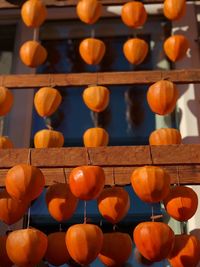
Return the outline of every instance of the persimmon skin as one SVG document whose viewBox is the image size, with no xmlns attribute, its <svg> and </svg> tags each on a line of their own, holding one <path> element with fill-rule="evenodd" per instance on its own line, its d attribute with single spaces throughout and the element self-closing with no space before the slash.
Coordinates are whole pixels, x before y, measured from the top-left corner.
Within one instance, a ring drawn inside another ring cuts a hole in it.
<svg viewBox="0 0 200 267">
<path fill-rule="evenodd" d="M 154 262 L 163 260 L 164 259 L 169 255 L 173 247 L 175 238 L 172 229 L 166 224 L 159 222 L 144 222 L 139 224 L 138 224 L 134 230 L 133 235 L 134 241 L 139 251 L 144 257 L 150 261 Z"/>
<path fill-rule="evenodd" d="M 132 174 L 131 177 L 131 184 L 133 188 L 133 189 L 137 195 L 142 201 L 150 203 L 155 203 L 160 201 L 164 199 L 168 194 L 170 190 L 170 177 L 168 173 L 163 169 L 159 167 L 155 166 L 143 166 L 145 167 L 140 167 L 136 169 L 135 170 Z"/>
<path fill-rule="evenodd" d="M 0 149 L 9 149 L 14 148 L 14 145 L 12 141 L 6 136 L 0 136 Z"/>
<path fill-rule="evenodd" d="M 51 264 L 55 266 L 59 266 L 64 264 L 68 262 L 70 258 L 66 245 L 65 240 L 66 233 L 64 232 L 55 232 L 48 235 L 48 244 L 45 256 L 45 259 Z"/>
<path fill-rule="evenodd" d="M 59 222 L 63 222 L 71 218 L 73 215 L 76 209 L 78 204 L 78 200 L 72 193 L 67 183 L 57 183 L 52 185 L 47 189 L 46 196 L 46 202 L 48 210 L 50 214 L 53 218 Z"/>
<path fill-rule="evenodd" d="M 173 20 L 178 20 L 184 16 L 186 12 L 186 1 L 184 0 L 165 0 L 164 3 L 163 14 L 164 12 L 165 17 L 166 17 L 170 20 L 175 21 Z"/>
<path fill-rule="evenodd" d="M 188 187 L 182 186 L 176 186 L 171 188 L 169 193 L 163 202 L 166 210 L 170 216 L 179 221 L 186 221 L 193 217 L 197 209 L 198 205 L 198 197 L 194 190 Z"/>
<path fill-rule="evenodd" d="M 78 263 L 82 265 L 87 265 L 91 263 L 91 262 L 95 260 L 101 250 L 103 243 L 103 234 L 101 230 L 98 226 L 90 224 L 77 224 L 72 226 L 67 230 L 66 237 L 66 243 L 68 251 L 71 257 Z"/>
<path fill-rule="evenodd" d="M 21 47 L 19 52 L 21 60 L 26 66 L 33 68 L 35 68 L 44 63 L 47 57 L 47 52 L 45 48 L 40 44 L 36 41 L 26 41 Z"/>
<path fill-rule="evenodd" d="M 98 204 L 98 208 L 101 215 L 107 220 L 113 224 L 115 224 L 121 221 L 127 214 L 130 207 L 130 199 L 127 191 L 126 190 L 120 187 L 113 187 L 111 188 L 105 188 L 100 195 L 97 200 Z"/>
<path fill-rule="evenodd" d="M 192 235 L 180 234 L 182 235 L 175 235 L 175 239 L 174 246 L 172 250 L 168 256 L 168 259 L 172 267 L 195 267 L 197 266 L 200 259 L 200 252 L 199 254 L 200 248 L 200 242 L 198 238 L 196 236 Z"/>
<path fill-rule="evenodd" d="M 181 35 L 173 35 L 165 40 L 164 45 L 164 51 L 168 58 L 173 62 L 179 61 L 185 57 L 190 45 L 188 40 L 185 36 Z"/>
<path fill-rule="evenodd" d="M 11 225 L 15 223 L 21 219 L 25 214 L 27 210 L 30 203 L 25 201 L 19 201 L 10 197 L 10 196 L 5 189 L 2 191 L 0 191 L 0 221 L 2 221 L 8 225 Z"/>
<path fill-rule="evenodd" d="M 104 172 L 102 168 L 98 166 L 81 166 L 73 169 L 70 174 L 69 179 L 69 185 L 72 193 L 78 198 L 82 200 L 90 200 L 95 199 L 99 196 L 103 189 L 105 184 L 105 176 Z"/>
<path fill-rule="evenodd" d="M 28 229 L 16 230 L 10 233 L 8 236 L 6 243 L 6 248 L 8 255 L 12 262 L 18 266 L 34 267 L 32 266 L 34 266 L 40 262 L 44 256 L 47 248 L 47 244 L 48 242 L 47 237 L 45 234 L 38 230 L 33 228 Z"/>
<path fill-rule="evenodd" d="M 108 89 L 106 87 L 102 86 L 91 86 L 87 88 L 86 88 L 83 93 L 83 100 L 87 107 L 93 111 L 96 112 L 100 112 L 104 111 L 107 107 L 109 103 L 109 97 L 110 93 Z"/>
<path fill-rule="evenodd" d="M 87 24 L 93 24 L 100 18 L 102 11 L 102 7 L 101 3 L 97 0 L 82 0 L 78 2 L 76 9 L 77 14 L 81 21 L 82 21 Z"/>
<path fill-rule="evenodd" d="M 95 65 L 99 64 L 102 60 L 104 56 L 106 51 L 106 47 L 103 41 L 93 38 L 87 38 L 82 41 L 79 46 L 79 52 L 81 56 L 81 57 L 87 64 L 91 65 Z"/>
<path fill-rule="evenodd" d="M 3 267 L 12 267 L 13 265 L 13 264 L 9 258 L 6 250 L 6 245 L 7 237 L 6 235 L 4 236 L 0 236 L 0 266 Z"/>
<path fill-rule="evenodd" d="M 35 148 L 49 148 L 62 147 L 64 144 L 64 137 L 62 133 L 58 131 L 56 131 L 52 130 L 45 129 L 38 131 L 34 136 L 34 144 Z"/>
<path fill-rule="evenodd" d="M 11 111 L 14 101 L 14 97 L 10 90 L 8 88 L 1 86 L 0 87 L 0 116 L 4 116 Z"/>
<path fill-rule="evenodd" d="M 130 237 L 127 233 L 113 232 L 115 233 L 105 233 L 103 239 L 103 245 L 98 257 L 105 266 L 112 267 L 119 267 L 121 266 L 127 261 L 131 254 L 132 250 L 132 241 Z"/>
<path fill-rule="evenodd" d="M 60 93 L 57 89 L 50 87 L 43 87 L 39 89 L 35 95 L 34 100 L 34 105 L 37 112 L 41 117 L 45 117 L 50 116 L 56 111 L 61 103 L 62 99 L 62 97 Z"/>
<path fill-rule="evenodd" d="M 171 113 L 174 111 L 179 94 L 179 92 L 177 88 L 174 83 L 171 82 L 166 80 L 162 80 L 155 83 L 148 88 L 147 95 L 147 101 L 150 108 L 153 112 L 158 114 L 161 115 L 166 115 Z"/>
<path fill-rule="evenodd" d="M 143 40 L 139 38 L 132 38 L 125 42 L 125 43 L 123 46 L 123 52 L 127 60 L 132 64 L 138 65 L 142 63 L 145 59 L 148 53 L 149 47 L 148 49 L 148 44 Z"/>
<path fill-rule="evenodd" d="M 149 139 L 149 144 L 152 145 L 167 145 L 180 144 L 182 143 L 182 139 L 180 131 L 176 129 L 170 128 L 161 128 L 159 129 L 154 131 L 150 134 Z"/>
<path fill-rule="evenodd" d="M 27 0 L 23 5 L 21 9 L 21 16 L 23 21 L 26 25 L 28 27 L 37 28 L 41 26 L 44 22 L 47 16 L 47 10 L 44 4 L 39 0 Z"/>
<path fill-rule="evenodd" d="M 135 28 L 139 27 L 144 25 L 147 19 L 147 14 L 144 6 L 141 2 L 137 1 L 132 1 L 123 5 L 122 9 L 121 16 L 123 23 L 130 27 Z"/>
<path fill-rule="evenodd" d="M 38 197 L 42 192 L 45 185 L 45 179 L 41 171 L 37 168 L 31 165 L 25 164 L 18 164 L 11 168 L 7 173 L 5 183 L 7 192 L 15 199 L 29 202 Z"/>
</svg>

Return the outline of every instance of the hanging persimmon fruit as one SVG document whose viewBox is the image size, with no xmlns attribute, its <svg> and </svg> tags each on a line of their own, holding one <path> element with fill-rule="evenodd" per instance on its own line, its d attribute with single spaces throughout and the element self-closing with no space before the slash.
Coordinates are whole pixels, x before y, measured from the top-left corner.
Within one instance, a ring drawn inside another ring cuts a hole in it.
<svg viewBox="0 0 200 267">
<path fill-rule="evenodd" d="M 58 108 L 62 100 L 62 97 L 60 93 L 57 89 L 50 87 L 43 87 L 39 89 L 35 95 L 34 100 L 34 102 L 35 108 L 38 114 L 42 117 L 51 116 Z"/>
<path fill-rule="evenodd" d="M 2 190 L 4 191 L 0 191 L 0 221 L 2 221 L 8 225 L 11 225 L 15 223 L 21 219 L 24 215 L 29 206 L 29 202 L 23 201 L 19 201 L 15 199 L 11 198 L 11 196 L 5 191 L 7 190 Z"/>
<path fill-rule="evenodd" d="M 0 116 L 4 116 L 5 115 L 9 112 L 10 112 L 11 109 L 13 105 L 14 99 L 13 95 L 9 89 L 5 87 L 1 86 L 0 87 Z"/>
<path fill-rule="evenodd" d="M 132 64 L 138 65 L 142 63 L 146 57 L 148 53 L 149 47 L 148 49 L 148 44 L 143 40 L 139 38 L 132 38 L 125 42 L 124 46 L 123 47 L 123 52 L 127 60 Z"/>
<path fill-rule="evenodd" d="M 109 103 L 109 97 L 110 93 L 108 89 L 106 87 L 102 86 L 90 86 L 84 90 L 83 93 L 83 100 L 87 107 L 90 109 L 95 112 L 100 112 L 104 111 L 107 107 Z"/>
<path fill-rule="evenodd" d="M 106 266 L 110 267 L 123 266 L 130 256 L 132 251 L 132 248 L 133 244 L 129 234 L 125 233 L 115 232 L 113 233 L 105 233 L 103 236 L 103 245 L 98 257 L 102 263 Z"/>
<path fill-rule="evenodd" d="M 79 51 L 82 58 L 87 64 L 91 65 L 95 65 L 99 64 L 104 56 L 106 49 L 104 42 L 98 39 L 92 38 L 87 38 L 82 41 L 79 46 Z"/>
<path fill-rule="evenodd" d="M 165 0 L 164 2 L 164 6 L 163 10 L 165 17 L 166 17 L 170 20 L 177 20 L 181 18 L 185 15 L 186 9 L 186 0 Z"/>
<path fill-rule="evenodd" d="M 7 253 L 6 248 L 7 235 L 3 236 L 0 236 L 0 266 L 3 267 L 12 267 L 13 265 L 13 264 L 9 258 Z"/>
<path fill-rule="evenodd" d="M 179 130 L 172 128 L 161 128 L 159 129 L 154 131 L 150 134 L 149 139 L 149 144 L 152 145 L 166 145 L 181 144 L 182 140 L 181 134 Z"/>
<path fill-rule="evenodd" d="M 38 131 L 34 136 L 34 144 L 35 148 L 49 148 L 62 147 L 64 144 L 64 137 L 62 133 L 58 131 L 52 130 L 45 129 Z"/>
<path fill-rule="evenodd" d="M 66 233 L 64 232 L 55 232 L 48 235 L 48 246 L 46 251 L 45 258 L 49 263 L 55 266 L 60 266 L 65 264 L 69 261 L 70 257 L 66 246 L 65 239 Z"/>
<path fill-rule="evenodd" d="M 175 240 L 173 248 L 168 257 L 169 262 L 172 267 L 197 267 L 198 264 L 200 260 L 200 252 L 199 254 L 200 248 L 200 243 L 199 239 L 196 236 L 192 235 L 182 234 L 180 235 L 175 235 Z"/>
<path fill-rule="evenodd" d="M 162 80 L 155 83 L 149 87 L 147 94 L 147 101 L 152 111 L 160 115 L 165 115 L 169 114 L 174 111 L 178 97 L 179 93 L 177 88 L 175 84 L 170 81 L 164 80 Z"/>
<path fill-rule="evenodd" d="M 170 216 L 179 221 L 186 221 L 190 219 L 195 213 L 197 209 L 198 205 L 198 197 L 195 191 L 191 188 L 183 186 L 176 186 L 171 188 L 169 193 L 165 199 L 164 200 L 164 205 L 167 212 Z"/>
<path fill-rule="evenodd" d="M 163 169 L 159 167 L 155 166 L 143 166 L 145 167 L 140 167 L 136 169 L 135 170 L 132 174 L 131 177 L 131 183 L 133 188 L 135 192 L 142 201 L 150 203 L 155 203 L 160 201 L 164 199 L 168 194 L 170 190 L 170 177 L 168 173 Z"/>
<path fill-rule="evenodd" d="M 85 131 L 83 137 L 84 146 L 87 147 L 95 147 L 106 146 L 108 145 L 109 137 L 109 136 L 105 129 L 98 127 L 93 127 L 95 128 L 90 128 Z"/>
<path fill-rule="evenodd" d="M 130 207 L 130 200 L 129 195 L 127 191 L 121 187 L 113 187 L 111 188 L 105 188 L 100 195 L 97 200 L 98 204 L 98 208 L 100 213 L 105 219 L 113 224 L 115 224 L 121 221 L 127 214 Z"/>
<path fill-rule="evenodd" d="M 90 200 L 95 199 L 99 196 L 103 189 L 105 184 L 105 176 L 104 172 L 102 168 L 98 166 L 81 166 L 73 169 L 70 174 L 69 179 L 69 185 L 72 192 L 76 197 L 82 200 Z"/>
<path fill-rule="evenodd" d="M 47 57 L 47 52 L 45 48 L 39 43 L 38 42 L 33 40 L 34 41 L 28 41 L 23 44 L 20 49 L 20 57 L 22 61 L 26 66 L 30 67 L 35 68 L 44 63 Z"/>
<path fill-rule="evenodd" d="M 76 209 L 78 204 L 78 200 L 72 193 L 67 183 L 57 183 L 52 185 L 47 189 L 46 196 L 46 204 L 49 212 L 52 217 L 59 222 L 63 222 L 71 218 L 74 213 Z"/>
<path fill-rule="evenodd" d="M 181 35 L 174 35 L 165 40 L 164 45 L 164 51 L 167 56 L 171 61 L 175 62 L 179 60 L 180 60 L 185 57 L 187 52 L 189 48 L 189 42 L 187 38 L 185 36 Z"/>
<path fill-rule="evenodd" d="M 12 262 L 18 266 L 23 266 L 32 267 L 36 265 L 41 261 L 45 254 L 47 247 L 48 242 L 47 237 L 45 234 L 38 230 L 33 228 L 32 229 L 28 228 L 30 229 L 26 229 L 18 230 L 14 231 L 9 234 L 6 243 L 6 248 L 8 255 Z"/>
<path fill-rule="evenodd" d="M 6 189 L 10 196 L 14 198 L 15 199 L 29 202 L 38 197 L 42 192 L 45 185 L 45 180 L 41 170 L 33 166 L 26 164 L 18 164 L 20 165 L 16 165 L 10 169 L 7 173 L 5 181 Z"/>
<path fill-rule="evenodd" d="M 81 21 L 88 24 L 93 24 L 98 20 L 101 15 L 102 7 L 101 3 L 97 0 L 80 0 L 77 5 L 76 10 L 77 14 Z"/>
<path fill-rule="evenodd" d="M 172 230 L 168 225 L 161 222 L 145 222 L 138 224 L 135 228 L 133 234 L 133 238 L 136 246 L 140 253 L 147 259 L 153 262 L 160 261 L 166 258 L 167 258 L 173 247 L 174 243 L 174 234 Z"/>
<path fill-rule="evenodd" d="M 36 28 L 41 26 L 45 20 L 47 16 L 47 11 L 45 6 L 42 1 L 38 0 L 27 0 L 23 5 L 21 9 L 21 15 L 23 22 L 27 25 L 25 26 Z"/>
<path fill-rule="evenodd" d="M 66 243 L 68 251 L 73 260 L 82 265 L 86 266 L 88 265 L 96 259 L 98 255 L 101 250 L 103 243 L 103 235 L 102 231 L 98 226 L 91 224 L 77 224 L 72 226 L 67 230 L 66 237 Z"/>
<path fill-rule="evenodd" d="M 139 27 L 144 25 L 147 19 L 147 14 L 144 6 L 143 3 L 142 3 L 138 1 L 131 1 L 133 2 L 129 2 L 123 5 L 122 9 L 121 16 L 123 23 L 130 27 L 135 28 Z"/>
<path fill-rule="evenodd" d="M 0 136 L 0 149 L 10 149 L 14 147 L 14 146 L 11 140 L 6 136 Z"/>
</svg>

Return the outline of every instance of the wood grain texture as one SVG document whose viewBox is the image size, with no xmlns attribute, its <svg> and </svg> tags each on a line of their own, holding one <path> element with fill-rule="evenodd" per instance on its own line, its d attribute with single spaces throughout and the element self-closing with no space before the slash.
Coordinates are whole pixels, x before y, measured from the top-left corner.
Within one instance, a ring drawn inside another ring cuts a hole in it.
<svg viewBox="0 0 200 267">
<path fill-rule="evenodd" d="M 18 89 L 33 88 L 47 86 L 57 86 L 61 87 L 76 86 L 85 86 L 93 84 L 106 85 L 114 85 L 145 84 L 151 84 L 155 82 L 163 79 L 167 79 L 178 84 L 196 83 L 200 83 L 200 69 L 187 69 L 183 70 L 159 71 L 141 71 L 119 72 L 112 72 L 90 73 L 68 74 L 38 74 L 4 75 L 0 75 L 0 84 L 7 87 L 11 89 Z"/>
<path fill-rule="evenodd" d="M 31 156 L 30 158 L 32 165 L 40 167 L 45 176 L 46 180 L 46 187 L 56 182 L 64 182 L 65 180 L 64 169 L 66 176 L 66 181 L 72 168 L 78 166 L 87 164 L 98 165 L 104 168 L 106 176 L 106 185 L 126 185 L 130 184 L 130 177 L 135 168 L 145 165 L 153 165 L 152 164 L 165 168 L 171 175 L 171 184 L 195 185 L 200 184 L 200 145 L 193 145 L 151 146 L 124 146 L 92 148 L 87 149 L 82 147 L 80 148 L 31 149 Z M 28 157 L 29 157 L 30 149 L 9 149 L 7 150 L 0 150 L 0 187 L 4 186 L 5 176 L 9 168 L 17 164 L 29 162 Z"/>
<path fill-rule="evenodd" d="M 43 0 L 43 1 L 47 6 L 51 7 L 55 7 L 72 6 L 76 6 L 78 0 Z M 0 0 L 0 10 L 1 8 L 4 9 L 19 8 L 19 6 L 14 4 L 13 5 L 14 1 L 8 2 L 5 0 Z M 100 3 L 101 1 L 103 5 L 119 5 L 123 4 L 127 2 L 127 0 L 100 0 Z M 145 4 L 154 4 L 163 3 L 163 0 L 143 0 L 142 2 Z M 194 2 L 198 0 L 196 0 L 186 0 L 189 2 Z"/>
<path fill-rule="evenodd" d="M 173 166 L 167 165 L 169 166 L 161 166 L 167 171 L 168 171 L 171 177 L 171 184 L 192 185 L 200 185 L 200 165 L 179 165 Z M 134 167 L 103 167 L 106 177 L 106 186 L 120 185 L 122 186 L 130 184 L 130 179 L 132 172 L 137 168 L 133 166 Z M 63 168 L 41 168 L 42 171 L 45 177 L 46 182 L 46 186 L 48 186 L 58 182 L 65 183 L 65 177 L 63 172 Z M 5 177 L 8 169 L 0 169 L 0 187 L 5 187 Z M 70 172 L 73 168 L 65 168 L 66 178 L 66 182 L 68 181 L 68 177 Z"/>
</svg>

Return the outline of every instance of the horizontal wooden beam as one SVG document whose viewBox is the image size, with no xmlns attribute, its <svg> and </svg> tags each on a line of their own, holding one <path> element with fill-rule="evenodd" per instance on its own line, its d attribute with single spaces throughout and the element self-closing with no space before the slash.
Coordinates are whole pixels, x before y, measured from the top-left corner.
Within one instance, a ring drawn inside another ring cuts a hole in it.
<svg viewBox="0 0 200 267">
<path fill-rule="evenodd" d="M 118 72 L 108 72 L 90 73 L 68 74 L 32 74 L 10 75 L 0 75 L 0 84 L 9 88 L 13 89 L 34 88 L 36 87 L 51 86 L 49 85 L 62 87 L 85 86 L 93 84 L 106 85 L 130 85 L 134 84 L 138 85 L 151 84 L 162 79 L 167 79 L 178 84 L 200 83 L 200 69 L 186 69 L 182 70 L 158 71 L 140 71 Z"/>
<path fill-rule="evenodd" d="M 79 0 L 43 0 L 43 1 L 47 6 L 51 7 L 55 7 L 72 6 L 76 6 L 78 1 Z M 19 6 L 12 3 L 15 1 L 9 1 L 11 2 L 4 0 L 0 0 L 0 9 L 3 8 L 3 9 L 12 8 L 19 8 Z M 103 5 L 119 5 L 123 4 L 127 2 L 127 0 L 100 0 L 100 3 L 101 1 Z M 143 0 L 142 2 L 145 4 L 154 4 L 163 3 L 163 0 Z M 195 2 L 199 0 L 197 0 L 186 0 L 189 2 Z"/>
<path fill-rule="evenodd" d="M 3 187 L 5 180 L 5 176 L 8 169 L 17 164 L 29 162 L 29 158 L 32 165 L 39 167 L 45 175 L 46 181 L 46 186 L 50 185 L 56 182 L 65 182 L 64 169 L 67 177 L 73 167 L 90 164 L 101 166 L 104 168 L 106 176 L 106 185 L 126 185 L 130 184 L 130 176 L 134 169 L 140 166 L 149 165 L 156 165 L 164 168 L 171 174 L 171 184 L 196 185 L 200 184 L 200 145 L 173 145 L 171 146 L 123 146 L 92 148 L 63 148 L 41 149 L 22 149 L 0 150 L 0 186 Z"/>
</svg>

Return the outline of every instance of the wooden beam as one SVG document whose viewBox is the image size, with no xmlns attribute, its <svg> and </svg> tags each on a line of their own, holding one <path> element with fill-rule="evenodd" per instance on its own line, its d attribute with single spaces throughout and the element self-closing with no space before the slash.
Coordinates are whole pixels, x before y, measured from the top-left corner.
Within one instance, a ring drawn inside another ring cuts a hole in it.
<svg viewBox="0 0 200 267">
<path fill-rule="evenodd" d="M 72 6 L 76 6 L 78 1 L 79 0 L 43 0 L 43 1 L 47 6 L 51 7 L 55 7 Z M 13 1 L 0 0 L 0 9 L 4 9 L 19 8 L 19 6 L 14 4 L 13 5 Z M 128 1 L 126 0 L 100 0 L 100 3 L 101 1 L 103 5 L 119 5 L 124 4 Z M 163 3 L 163 0 L 143 0 L 142 2 L 145 4 L 154 4 Z M 189 2 L 196 2 L 199 0 L 186 0 Z"/>
<path fill-rule="evenodd" d="M 124 146 L 92 148 L 69 148 L 35 149 L 31 149 L 31 163 L 41 169 L 45 176 L 46 180 L 46 187 L 56 182 L 65 182 L 64 171 L 65 170 L 67 177 L 73 167 L 89 164 L 103 166 L 106 176 L 106 185 L 126 185 L 130 184 L 130 177 L 135 168 L 146 165 L 156 165 L 165 168 L 171 176 L 171 184 L 194 185 L 200 185 L 200 145 L 174 145 L 172 146 Z M 27 163 L 30 149 L 13 149 L 9 150 L 0 150 L 0 186 L 4 187 L 5 177 L 8 169 L 17 164 L 23 163 Z"/>
<path fill-rule="evenodd" d="M 52 85 L 62 87 L 85 86 L 93 84 L 106 85 L 128 85 L 133 84 L 142 85 L 146 84 L 148 85 L 153 83 L 162 79 L 167 79 L 178 84 L 196 83 L 200 83 L 200 69 L 187 69 L 183 70 L 157 71 L 140 71 L 118 72 L 108 72 L 90 73 L 68 74 L 32 74 L 10 75 L 0 75 L 0 84 L 7 87 L 11 89 L 18 89 L 48 86 Z"/>
</svg>

